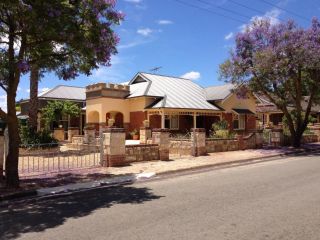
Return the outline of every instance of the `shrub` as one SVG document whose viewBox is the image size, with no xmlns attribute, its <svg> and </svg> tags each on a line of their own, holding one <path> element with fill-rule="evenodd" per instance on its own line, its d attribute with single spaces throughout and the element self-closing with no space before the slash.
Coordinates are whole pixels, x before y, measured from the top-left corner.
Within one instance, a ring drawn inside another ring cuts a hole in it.
<svg viewBox="0 0 320 240">
<path fill-rule="evenodd" d="M 51 133 L 45 130 L 38 132 L 34 132 L 29 130 L 31 129 L 27 126 L 20 126 L 20 134 L 21 144 L 24 145 L 37 145 L 42 144 L 50 146 L 56 146 L 56 145 L 58 141 L 54 138 L 51 135 Z"/>
<path fill-rule="evenodd" d="M 229 138 L 233 138 L 234 136 L 234 134 L 229 131 L 229 125 L 227 121 L 226 120 L 222 120 L 213 124 L 212 123 L 212 128 L 213 132 L 211 136 L 211 137 L 216 138 L 222 138 L 226 139 Z"/>
<path fill-rule="evenodd" d="M 215 133 L 217 130 L 228 130 L 228 122 L 226 120 L 222 120 L 218 122 L 212 124 L 212 128 Z"/>
</svg>

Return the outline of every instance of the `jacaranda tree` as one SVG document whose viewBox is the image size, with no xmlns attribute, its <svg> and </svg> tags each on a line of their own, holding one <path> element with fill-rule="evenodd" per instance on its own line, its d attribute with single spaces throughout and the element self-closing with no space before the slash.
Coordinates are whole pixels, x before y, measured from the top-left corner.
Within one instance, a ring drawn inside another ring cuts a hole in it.
<svg viewBox="0 0 320 240">
<path fill-rule="evenodd" d="M 53 71 L 61 78 L 65 80 L 77 77 L 79 73 L 90 74 L 90 71 L 100 65 L 109 66 L 112 54 L 117 53 L 116 48 L 119 39 L 112 29 L 115 24 L 119 24 L 124 15 L 115 10 L 115 0 L 17 0 L 2 0 L 0 4 L 0 87 L 7 93 L 7 113 L 0 109 L 0 117 L 7 122 L 9 137 L 9 149 L 6 161 L 6 183 L 8 187 L 15 187 L 19 186 L 18 168 L 19 142 L 18 121 L 16 115 L 15 100 L 18 86 L 22 75 L 30 72 L 31 67 Z"/>
<path fill-rule="evenodd" d="M 317 19 L 313 19 L 310 27 L 306 29 L 299 27 L 292 21 L 275 25 L 271 25 L 269 21 L 265 20 L 256 21 L 243 32 L 237 34 L 236 38 L 235 47 L 232 51 L 229 59 L 220 65 L 220 72 L 222 79 L 234 83 L 247 85 L 252 91 L 263 94 L 283 112 L 287 121 L 292 138 L 292 144 L 295 148 L 300 146 L 302 136 L 307 126 L 310 113 L 312 106 L 320 101 L 320 24 Z M 305 99 L 307 102 L 307 107 L 303 110 L 302 103 Z M 294 113 L 290 111 L 290 106 L 295 108 Z M 304 98 L 304 96 L 309 96 L 309 98 Z"/>
</svg>

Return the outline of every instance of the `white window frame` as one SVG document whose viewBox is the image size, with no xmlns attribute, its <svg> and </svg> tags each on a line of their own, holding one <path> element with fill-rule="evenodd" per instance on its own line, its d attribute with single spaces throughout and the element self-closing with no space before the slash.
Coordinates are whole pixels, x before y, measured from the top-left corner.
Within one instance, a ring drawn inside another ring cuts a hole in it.
<svg viewBox="0 0 320 240">
<path fill-rule="evenodd" d="M 174 130 L 179 130 L 179 115 L 165 115 L 165 120 L 169 120 L 169 129 Z M 176 120 L 176 126 L 172 126 L 174 125 L 174 122 L 172 121 Z"/>
<path fill-rule="evenodd" d="M 233 121 L 233 127 L 234 125 L 234 121 L 238 121 L 238 128 L 234 128 L 234 130 L 244 130 L 246 125 L 246 115 L 244 114 L 234 114 Z"/>
</svg>

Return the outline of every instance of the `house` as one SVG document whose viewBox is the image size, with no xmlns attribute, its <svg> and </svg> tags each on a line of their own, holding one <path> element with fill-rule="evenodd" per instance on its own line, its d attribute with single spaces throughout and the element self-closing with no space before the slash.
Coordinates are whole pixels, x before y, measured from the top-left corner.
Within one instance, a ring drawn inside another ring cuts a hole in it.
<svg viewBox="0 0 320 240">
<path fill-rule="evenodd" d="M 86 97 L 85 88 L 81 87 L 68 86 L 64 85 L 59 85 L 45 92 L 39 94 L 39 102 L 38 125 L 39 130 L 44 127 L 44 123 L 41 120 L 41 109 L 46 106 L 49 101 L 70 101 L 76 103 L 79 107 L 83 109 L 81 116 L 75 117 L 63 116 L 57 121 L 53 122 L 51 126 L 51 130 L 61 125 L 64 129 L 67 134 L 68 127 L 78 127 L 81 133 L 86 122 L 85 111 L 85 107 Z M 20 103 L 21 111 L 18 117 L 24 119 L 28 117 L 29 107 L 29 99 L 25 99 L 18 102 Z"/>
<path fill-rule="evenodd" d="M 230 130 L 252 130 L 256 128 L 256 99 L 254 95 L 248 92 L 245 97 L 239 98 L 236 93 L 237 87 L 230 84 L 219 86 L 204 88 L 191 80 L 175 77 L 140 72 L 136 74 L 130 82 L 126 84 L 115 84 L 97 83 L 86 87 L 86 119 L 87 123 L 95 126 L 97 130 L 101 127 L 105 127 L 109 119 L 114 119 L 114 125 L 117 127 L 124 127 L 128 132 L 143 126 L 143 120 L 149 120 L 150 128 L 167 128 L 174 132 L 186 132 L 193 128 L 205 128 L 208 132 L 211 128 L 213 123 L 225 119 L 229 124 Z"/>
<path fill-rule="evenodd" d="M 257 100 L 258 98 L 257 111 L 257 115 L 261 126 L 277 126 L 281 125 L 284 114 L 283 113 L 276 105 L 269 101 L 266 97 L 262 95 L 256 94 Z M 320 121 L 320 104 L 316 104 L 312 106 L 310 115 L 319 123 Z M 307 108 L 308 100 L 309 96 L 304 96 L 302 102 L 301 100 L 301 105 L 304 112 Z M 293 106 L 288 106 L 288 110 L 293 110 L 295 106 L 291 105 Z"/>
</svg>

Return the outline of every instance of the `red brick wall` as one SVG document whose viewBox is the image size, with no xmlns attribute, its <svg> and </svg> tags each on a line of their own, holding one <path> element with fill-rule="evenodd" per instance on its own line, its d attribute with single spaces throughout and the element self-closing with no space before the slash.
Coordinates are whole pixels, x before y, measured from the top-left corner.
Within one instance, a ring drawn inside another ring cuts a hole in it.
<svg viewBox="0 0 320 240">
<path fill-rule="evenodd" d="M 129 131 L 136 129 L 139 131 L 140 127 L 144 126 L 143 125 L 143 122 L 146 118 L 146 113 L 141 111 L 136 111 L 138 112 L 130 112 L 130 118 Z"/>
<path fill-rule="evenodd" d="M 256 129 L 256 119 L 255 115 L 246 115 L 246 130 L 252 130 Z"/>
<path fill-rule="evenodd" d="M 150 123 L 150 127 L 153 128 L 161 128 L 161 116 L 159 115 L 151 115 L 149 118 Z"/>
<path fill-rule="evenodd" d="M 227 121 L 230 127 L 229 130 L 231 130 L 232 132 L 233 128 L 233 120 L 232 113 L 222 113 L 222 119 Z"/>
</svg>

